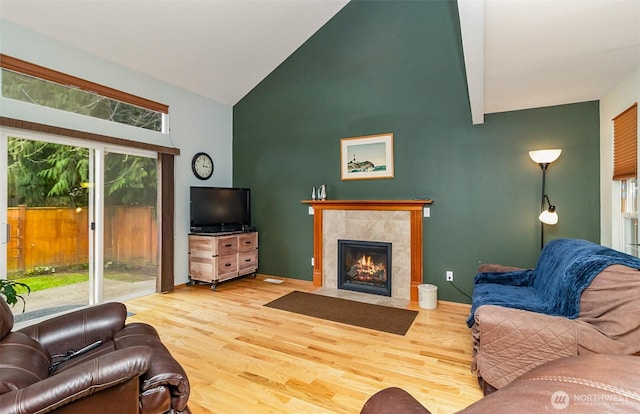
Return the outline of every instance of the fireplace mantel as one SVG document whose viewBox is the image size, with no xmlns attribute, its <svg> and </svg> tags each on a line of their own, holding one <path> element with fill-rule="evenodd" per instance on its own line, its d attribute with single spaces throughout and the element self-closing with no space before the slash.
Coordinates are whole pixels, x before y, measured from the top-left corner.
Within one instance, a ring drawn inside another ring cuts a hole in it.
<svg viewBox="0 0 640 414">
<path fill-rule="evenodd" d="M 300 202 L 312 206 L 314 211 L 314 256 L 313 285 L 322 287 L 323 275 L 323 210 L 368 210 L 391 211 L 409 211 L 410 215 L 411 249 L 411 263 L 410 268 L 411 278 L 410 297 L 411 301 L 418 301 L 418 285 L 423 284 L 423 210 L 425 205 L 433 203 L 428 199 L 418 200 L 304 200 Z"/>
<path fill-rule="evenodd" d="M 421 211 L 426 204 L 431 204 L 433 200 L 425 199 L 418 200 L 322 200 L 302 200 L 301 202 L 305 204 L 309 204 L 316 210 L 328 209 L 341 210 L 379 210 L 402 211 Z"/>
</svg>

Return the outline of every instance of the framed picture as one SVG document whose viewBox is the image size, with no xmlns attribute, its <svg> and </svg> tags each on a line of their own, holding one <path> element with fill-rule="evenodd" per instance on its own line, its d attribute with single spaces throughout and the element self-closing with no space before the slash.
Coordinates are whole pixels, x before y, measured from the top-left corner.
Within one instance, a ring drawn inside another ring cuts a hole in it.
<svg viewBox="0 0 640 414">
<path fill-rule="evenodd" d="M 394 178 L 393 150 L 393 133 L 347 138 L 341 138 L 341 180 L 375 179 Z"/>
</svg>

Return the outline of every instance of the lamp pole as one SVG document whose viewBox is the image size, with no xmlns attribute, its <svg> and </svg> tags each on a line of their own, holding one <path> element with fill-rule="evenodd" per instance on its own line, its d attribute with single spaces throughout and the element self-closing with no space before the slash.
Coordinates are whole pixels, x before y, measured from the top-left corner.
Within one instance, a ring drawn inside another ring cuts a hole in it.
<svg viewBox="0 0 640 414">
<path fill-rule="evenodd" d="M 555 214 L 555 206 L 552 206 L 545 194 L 545 190 L 546 171 L 549 165 L 559 157 L 562 151 L 561 149 L 546 149 L 542 150 L 537 150 L 529 151 L 530 158 L 542 168 L 542 183 L 541 206 L 541 212 L 539 217 L 541 229 L 540 232 L 541 241 L 540 243 L 541 251 L 544 246 L 544 227 L 545 221 L 551 224 L 557 224 L 557 214 Z M 549 205 L 549 213 L 553 213 L 553 217 L 543 217 L 543 213 L 545 213 L 545 197 Z"/>
<path fill-rule="evenodd" d="M 539 163 L 542 170 L 542 181 L 541 204 L 541 212 L 545 210 L 545 195 L 546 171 L 548 167 L 549 163 Z M 540 232 L 541 236 L 540 245 L 540 249 L 542 250 L 544 246 L 544 223 L 540 220 Z"/>
</svg>

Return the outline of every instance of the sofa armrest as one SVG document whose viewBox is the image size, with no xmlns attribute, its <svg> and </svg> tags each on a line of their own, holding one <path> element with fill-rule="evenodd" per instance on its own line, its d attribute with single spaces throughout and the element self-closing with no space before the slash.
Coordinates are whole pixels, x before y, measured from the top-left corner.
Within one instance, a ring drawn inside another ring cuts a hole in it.
<svg viewBox="0 0 640 414">
<path fill-rule="evenodd" d="M 139 346 L 112 352 L 75 366 L 37 382 L 25 388 L 0 395 L 0 412 L 7 413 L 45 413 L 64 406 L 70 403 L 130 380 L 139 376 L 147 370 L 151 364 L 151 350 L 143 346 Z M 135 388 L 136 396 L 139 391 Z"/>
<path fill-rule="evenodd" d="M 478 273 L 474 278 L 474 284 L 496 284 L 514 286 L 531 286 L 533 279 L 533 270 L 529 269 L 524 270 L 497 272 L 486 272 Z"/>
<path fill-rule="evenodd" d="M 360 413 L 361 414 L 430 414 L 430 411 L 420 404 L 415 398 L 405 391 L 396 387 L 390 387 L 377 392 L 367 400 Z"/>
<path fill-rule="evenodd" d="M 77 350 L 85 347 L 97 341 L 107 342 L 111 340 L 116 332 L 120 331 L 124 326 L 127 315 L 125 305 L 121 303 L 105 303 L 65 314 L 19 330 L 41 343 L 51 355 L 65 354 L 70 350 Z"/>
<path fill-rule="evenodd" d="M 473 329 L 474 357 L 473 366 L 479 376 L 488 384 L 498 389 L 505 386 L 521 375 L 533 368 L 546 362 L 563 357 L 577 355 L 578 343 L 577 325 L 575 321 L 565 318 L 522 310 L 490 305 L 482 305 L 475 312 Z"/>
<path fill-rule="evenodd" d="M 525 270 L 527 270 L 523 268 L 510 266 L 501 265 L 501 264 L 484 263 L 479 265 L 478 269 L 478 273 L 492 272 L 492 273 L 507 272 Z"/>
</svg>

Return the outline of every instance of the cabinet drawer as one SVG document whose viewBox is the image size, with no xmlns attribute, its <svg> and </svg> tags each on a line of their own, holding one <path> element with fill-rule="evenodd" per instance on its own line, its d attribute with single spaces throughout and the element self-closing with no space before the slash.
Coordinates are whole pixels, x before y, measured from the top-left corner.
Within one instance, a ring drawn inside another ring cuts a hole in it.
<svg viewBox="0 0 640 414">
<path fill-rule="evenodd" d="M 231 254 L 233 255 L 221 256 L 216 259 L 217 263 L 217 270 L 218 270 L 217 274 L 218 278 L 230 274 L 237 274 L 238 270 L 238 258 L 236 254 Z"/>
<path fill-rule="evenodd" d="M 199 258 L 191 256 L 189 263 L 189 275 L 192 279 L 206 282 L 210 282 L 215 279 L 214 270 L 214 263 L 210 256 L 208 259 Z"/>
<path fill-rule="evenodd" d="M 210 237 L 198 236 L 189 236 L 189 252 L 192 257 L 210 257 L 214 254 L 213 251 L 213 241 Z"/>
<path fill-rule="evenodd" d="M 240 274 L 245 274 L 257 270 L 257 250 L 251 250 L 253 251 L 242 252 L 238 253 L 238 266 Z"/>
<path fill-rule="evenodd" d="M 249 233 L 243 234 L 238 236 L 238 250 L 241 251 L 255 250 L 258 246 L 258 233 L 254 232 L 255 233 Z"/>
<path fill-rule="evenodd" d="M 214 243 L 217 243 L 216 255 L 220 256 L 224 256 L 236 253 L 238 246 L 238 239 L 235 235 L 230 237 L 221 237 L 216 239 Z"/>
</svg>

